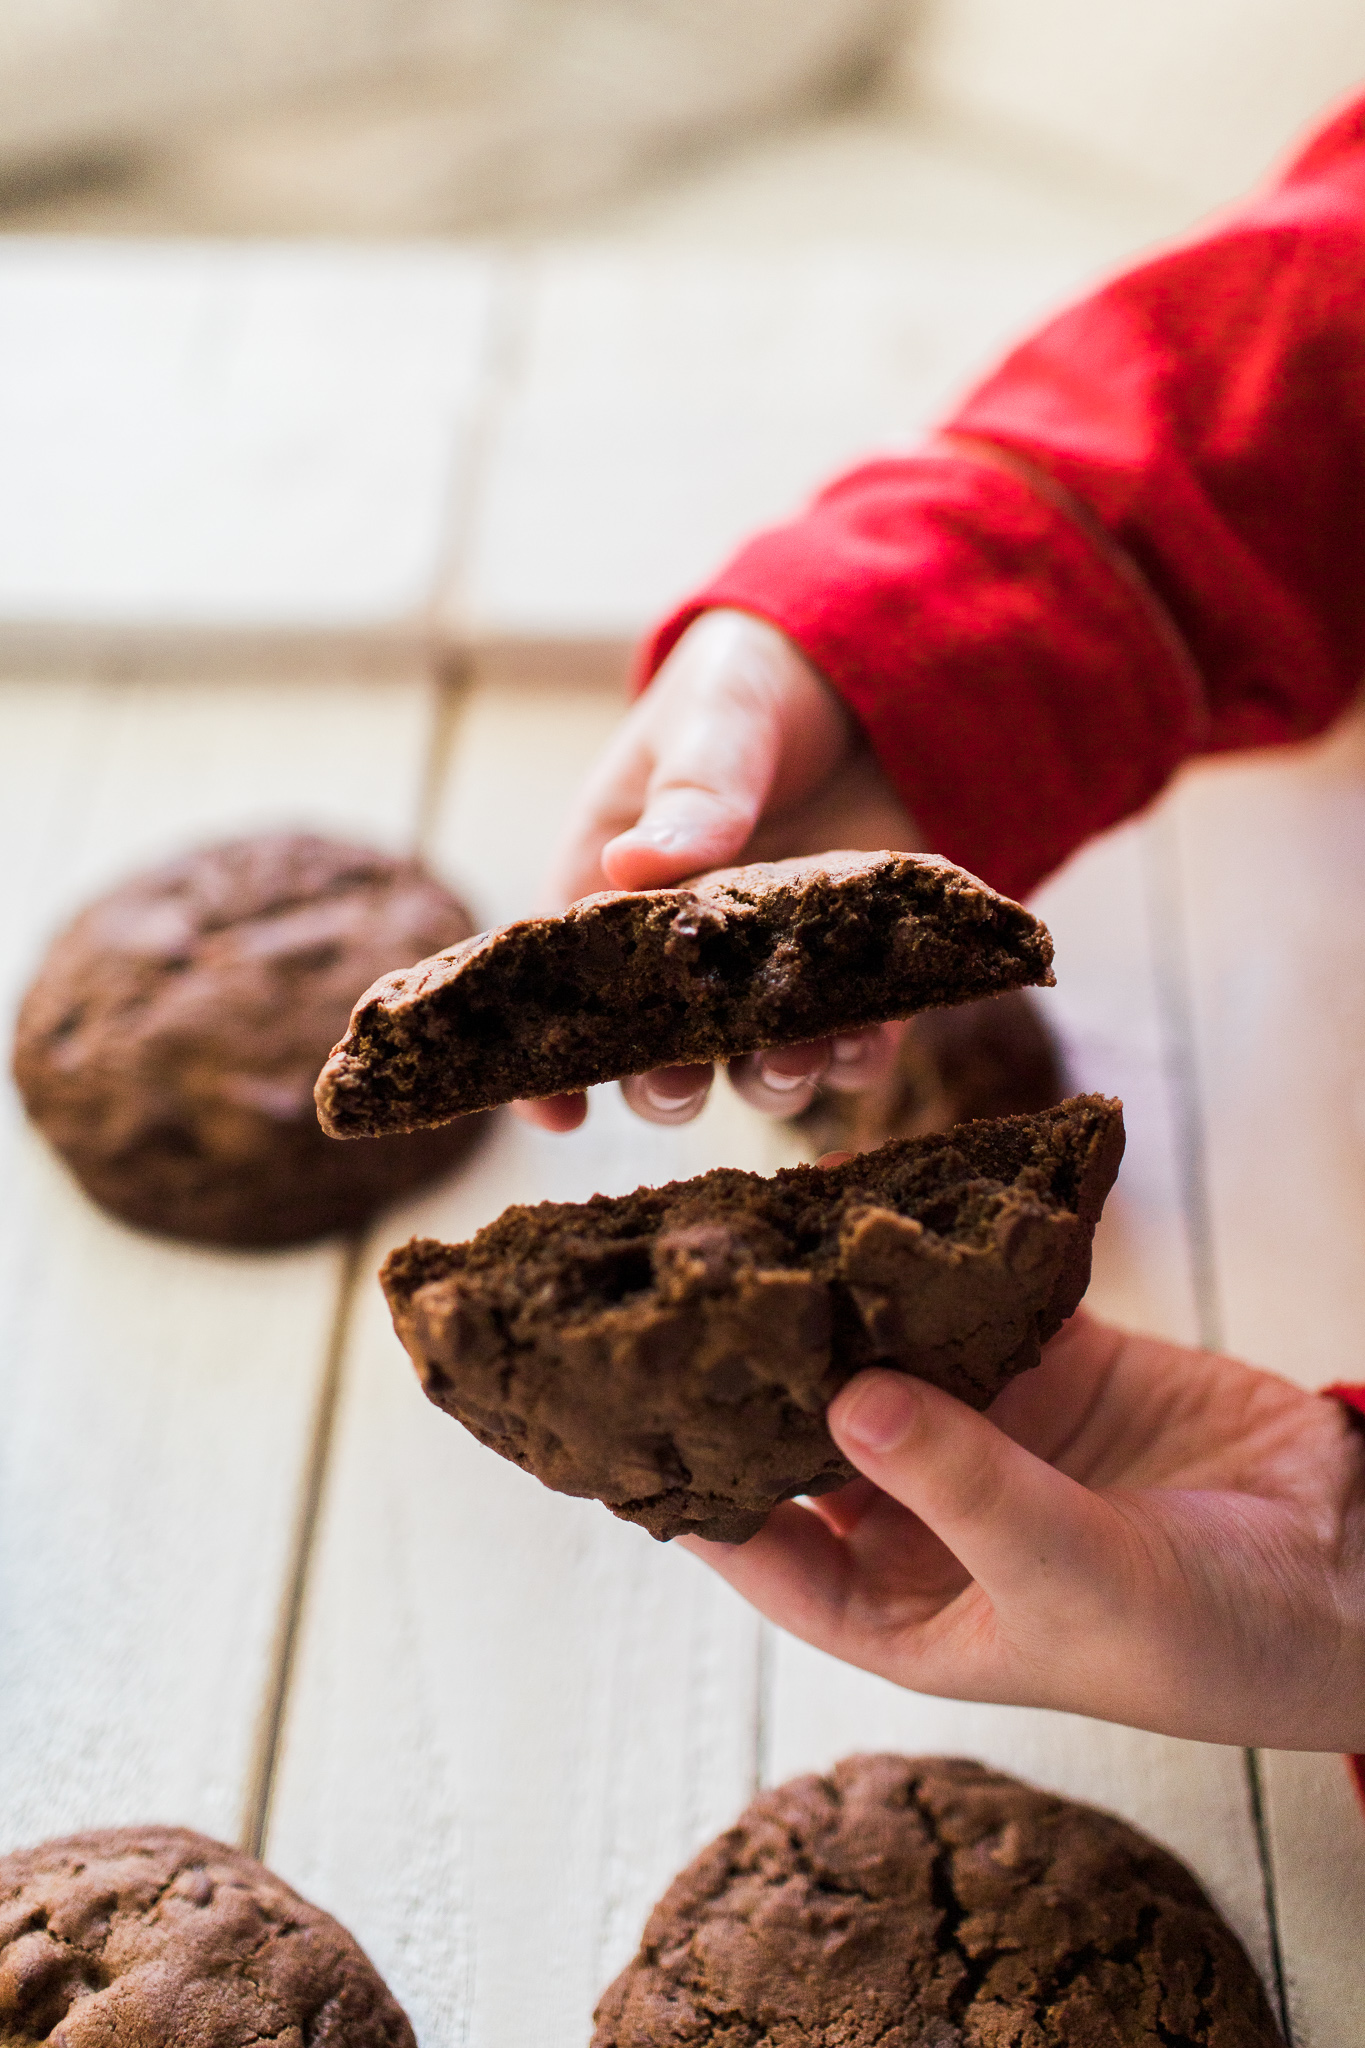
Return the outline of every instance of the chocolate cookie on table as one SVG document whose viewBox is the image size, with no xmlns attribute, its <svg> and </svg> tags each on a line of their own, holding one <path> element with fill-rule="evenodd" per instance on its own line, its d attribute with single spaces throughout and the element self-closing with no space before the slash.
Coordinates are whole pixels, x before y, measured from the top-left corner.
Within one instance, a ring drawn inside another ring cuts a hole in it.
<svg viewBox="0 0 1365 2048">
<path fill-rule="evenodd" d="M 929 855 L 848 852 L 716 871 L 678 888 L 590 895 L 559 917 L 530 918 L 490 931 L 376 983 L 357 1003 L 349 1028 L 318 1080 L 317 1099 L 323 1127 L 335 1137 L 405 1131 L 516 1098 L 550 1096 L 663 1066 L 732 1058 L 764 1048 L 813 1040 L 1028 984 L 1050 985 L 1052 948 L 1046 929 L 1025 910 L 946 861 Z"/>
<path fill-rule="evenodd" d="M 967 1124 L 948 1134 L 894 1142 L 836 1165 L 788 1168 L 769 1178 L 729 1168 L 623 1197 L 513 1207 L 462 1246 L 417 1239 L 392 1253 L 380 1273 L 397 1329 L 430 1398 L 487 1445 L 560 1492 L 593 1497 L 662 1540 L 684 1532 L 736 1543 L 754 1535 L 779 1500 L 830 1490 L 854 1476 L 824 1424 L 828 1401 L 857 1370 L 878 1362 L 916 1373 L 983 1409 L 1010 1377 L 1038 1363 L 1041 1345 L 1076 1307 L 1088 1283 L 1092 1234 L 1123 1152 L 1121 1105 L 1088 1095 L 1031 1117 Z"/>
<path fill-rule="evenodd" d="M 318 1129 L 312 1085 L 358 994 L 383 969 L 467 936 L 473 925 L 464 906 L 416 862 L 306 834 L 276 832 L 204 848 L 130 879 L 91 905 L 54 941 L 22 1006 L 17 1028 L 13 1070 L 29 1114 L 96 1202 L 126 1221 L 176 1238 L 241 1247 L 279 1246 L 358 1226 L 380 1206 L 447 1168 L 466 1148 L 474 1128 L 471 1120 L 389 1143 L 335 1146 Z"/>
<path fill-rule="evenodd" d="M 416 2048 L 412 2026 L 348 1931 L 249 1856 L 186 1829 L 149 1826 L 90 1831 L 0 1856 L 0 2039 L 8 2048 L 53 2041 L 65 2048 L 245 2048 L 265 2042 L 322 2048 Z"/>
<path fill-rule="evenodd" d="M 1281 2035 L 1248 1955 L 1187 1868 L 1124 1821 L 967 1760 L 876 1755 L 847 1758 L 826 1777 L 804 1776 L 764 1793 L 678 1876 L 648 1918 L 639 1952 L 600 1999 L 591 2048 L 736 2048 L 762 2042 L 833 2048 L 1281 2048 Z"/>
</svg>

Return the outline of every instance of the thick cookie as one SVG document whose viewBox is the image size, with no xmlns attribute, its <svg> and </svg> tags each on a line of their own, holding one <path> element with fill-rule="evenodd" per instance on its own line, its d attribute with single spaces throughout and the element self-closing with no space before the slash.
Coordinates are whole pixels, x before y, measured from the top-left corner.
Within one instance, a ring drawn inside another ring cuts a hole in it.
<svg viewBox="0 0 1365 2048">
<path fill-rule="evenodd" d="M 602 1996 L 591 2048 L 743 2048 L 759 2042 L 822 2048 L 1083 2048 L 1280 2048 L 1281 2037 L 1249 1957 L 1189 1872 L 1171 1855 L 1108 1813 L 1039 1791 L 970 1760 L 879 1756 L 847 1758 L 828 1777 L 804 1776 L 763 1794 L 675 1880 L 648 1919 L 639 1953 Z"/>
<path fill-rule="evenodd" d="M 198 2048 L 247 2048 L 266 2041 L 290 2048 L 416 2048 L 412 2027 L 368 1959 L 346 1930 L 254 1860 L 231 1848 L 184 1829 L 150 1826 L 87 1832 L 0 1856 L 0 2040 L 8 2048 L 53 2041 L 65 2048 L 167 2048 L 174 2042 Z"/>
<path fill-rule="evenodd" d="M 917 1373 L 983 1409 L 1011 1376 L 1037 1363 L 1041 1345 L 1076 1307 L 1088 1282 L 1092 1233 L 1123 1153 L 1121 1105 L 1089 1095 L 1031 1117 L 963 1125 L 950 1134 L 891 1143 L 832 1167 L 795 1167 L 769 1178 L 731 1169 L 623 1197 L 512 1208 L 463 1246 L 418 1239 L 391 1254 L 381 1275 L 397 1329 L 429 1396 L 483 1442 L 561 1492 L 595 1497 L 662 1540 L 686 1532 L 738 1543 L 756 1532 L 778 1500 L 830 1490 L 853 1476 L 825 1427 L 826 1404 L 853 1373 L 878 1360 Z"/>
<path fill-rule="evenodd" d="M 1052 948 L 1046 929 L 1024 909 L 938 857 L 885 853 L 855 853 L 722 870 L 680 888 L 590 895 L 560 917 L 527 919 L 495 930 L 379 982 L 357 1003 L 349 1029 L 318 1079 L 317 1100 L 323 1127 L 336 1138 L 410 1130 L 513 1099 L 549 1096 L 662 1066 L 732 1058 L 765 1047 L 807 1041 L 1027 984 L 1050 984 Z"/>
<path fill-rule="evenodd" d="M 469 1123 L 387 1144 L 335 1147 L 319 1131 L 312 1092 L 317 1073 L 360 990 L 386 967 L 467 935 L 472 924 L 463 906 L 416 863 L 307 835 L 277 834 L 212 846 L 132 879 L 89 907 L 55 940 L 19 1013 L 13 1070 L 28 1111 L 94 1200 L 128 1222 L 174 1237 L 234 1246 L 276 1246 L 358 1226 L 379 1206 L 445 1169 L 464 1150 L 474 1127 Z"/>
</svg>

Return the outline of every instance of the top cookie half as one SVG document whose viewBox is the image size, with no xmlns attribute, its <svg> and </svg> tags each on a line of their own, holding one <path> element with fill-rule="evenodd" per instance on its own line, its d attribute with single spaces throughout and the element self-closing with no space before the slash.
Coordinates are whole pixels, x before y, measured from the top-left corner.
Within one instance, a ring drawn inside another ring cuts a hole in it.
<svg viewBox="0 0 1365 2048">
<path fill-rule="evenodd" d="M 319 1077 L 315 1096 L 324 1130 L 340 1138 L 411 1131 L 507 1101 L 569 1092 L 662 1066 L 735 1058 L 762 1048 L 805 1042 L 1027 985 L 1051 985 L 1052 944 L 1047 929 L 1024 909 L 940 857 L 889 852 L 848 853 L 720 870 L 678 888 L 590 895 L 559 917 L 530 918 L 496 928 L 375 983 L 357 1002 L 348 1030 Z"/>
</svg>

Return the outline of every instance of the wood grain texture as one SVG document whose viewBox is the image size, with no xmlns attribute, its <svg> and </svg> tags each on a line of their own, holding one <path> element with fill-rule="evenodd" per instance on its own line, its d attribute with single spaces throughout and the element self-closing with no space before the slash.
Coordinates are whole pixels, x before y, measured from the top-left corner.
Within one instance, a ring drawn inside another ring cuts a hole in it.
<svg viewBox="0 0 1365 2048">
<path fill-rule="evenodd" d="M 133 628 L 419 630 L 433 594 L 488 373 L 494 279 L 487 259 L 449 251 L 10 240 L 0 257 L 0 634 L 40 622 L 112 637 Z"/>
<path fill-rule="evenodd" d="M 1358 2048 L 1365 2002 L 1360 1957 L 1362 1914 L 1365 1909 L 1365 1816 L 1342 1760 L 1334 1755 L 1268 1752 L 1261 1758 L 1269 1844 L 1276 1887 L 1277 1918 L 1294 2048 Z"/>
<path fill-rule="evenodd" d="M 477 641 L 632 637 L 664 613 L 755 527 L 792 514 L 821 480 L 862 457 L 911 443 L 1008 341 L 1081 283 L 1074 254 L 968 254 L 930 245 L 902 264 L 857 249 L 757 258 L 750 254 L 579 248 L 541 257 L 530 279 L 528 325 L 492 444 L 489 478 L 467 558 L 441 606 L 452 634 Z"/>
<path fill-rule="evenodd" d="M 151 1819 L 185 1822 L 231 1838 L 243 1828 L 322 1374 L 335 1315 L 340 1253 L 334 1245 L 266 1257 L 207 1253 L 141 1236 L 97 1213 L 27 1127 L 7 1086 L 0 1119 L 0 1694 L 0 1847 L 75 1827 Z M 101 679 L 0 683 L 0 843 L 8 898 L 0 976 L 6 1019 L 52 928 L 86 897 L 136 866 L 194 841 L 270 820 L 341 827 L 401 845 L 415 804 L 432 705 L 424 681 L 365 683 L 339 674 L 330 689 L 188 679 L 152 686 Z"/>
<path fill-rule="evenodd" d="M 1360 1334 L 1365 1314 L 1365 835 L 1365 720 L 1356 712 L 1326 739 L 1303 749 L 1202 768 L 1183 782 L 1172 810 L 1183 905 L 1197 1083 L 1205 1136 L 1209 1257 L 1219 1337 L 1225 1347 L 1308 1387 L 1365 1377 Z M 1297 2048 L 1355 2048 L 1365 2010 L 1365 1826 L 1338 1758 L 1267 1754 L 1262 1763 L 1285 1974 Z"/>
<path fill-rule="evenodd" d="M 758 1627 L 749 1610 L 691 1559 L 612 1519 L 600 1505 L 557 1497 L 483 1448 L 423 1400 L 372 1281 L 359 1294 L 266 1847 L 281 1872 L 356 1927 L 412 2016 L 424 2048 L 462 2043 L 581 2048 L 595 1996 L 632 1950 L 646 1909 L 677 1868 L 746 1801 L 755 1780 Z M 435 838 L 443 864 L 491 919 L 531 908 L 559 815 L 620 705 L 613 693 L 572 703 L 557 686 L 503 682 L 470 698 Z M 514 1200 L 575 1199 L 681 1176 L 722 1161 L 771 1167 L 794 1147 L 718 1087 L 702 1120 L 679 1131 L 652 1129 L 627 1114 L 613 1089 L 596 1091 L 587 1126 L 567 1139 L 533 1130 L 503 1113 L 464 1175 L 394 1216 L 371 1244 L 367 1267 L 410 1230 L 461 1239 Z"/>
<path fill-rule="evenodd" d="M 770 1782 L 869 1749 L 974 1755 L 1036 1783 L 1116 1811 L 1163 1842 L 1190 1864 L 1232 1923 L 1269 1981 L 1271 1948 L 1256 1830 L 1242 1752 L 1175 1740 L 1058 1713 L 957 1703 L 905 1692 L 775 1633 L 771 1637 L 764 1708 L 763 1776 Z M 1124 1100 L 1129 1147 L 1097 1237 L 1090 1306 L 1122 1322 L 1191 1342 L 1197 1333 L 1189 1247 L 1183 1220 L 1179 1106 L 1172 1088 L 1153 937 L 1148 872 L 1150 823 L 1111 834 L 1075 859 L 1034 901 L 1057 940 L 1057 988 L 1044 1000 L 1065 1052 L 1071 1085 L 1119 1094 Z"/>
</svg>

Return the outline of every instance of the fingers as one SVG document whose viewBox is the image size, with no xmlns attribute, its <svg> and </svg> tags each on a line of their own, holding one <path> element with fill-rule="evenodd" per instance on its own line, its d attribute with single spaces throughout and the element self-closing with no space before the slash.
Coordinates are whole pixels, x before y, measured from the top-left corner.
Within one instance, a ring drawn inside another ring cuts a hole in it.
<svg viewBox="0 0 1365 2048">
<path fill-rule="evenodd" d="M 765 1049 L 729 1063 L 728 1076 L 741 1099 L 764 1114 L 789 1118 L 801 1114 L 821 1087 L 840 1092 L 855 1092 L 876 1086 L 893 1067 L 903 1026 L 896 1025 L 856 1031 L 843 1036 L 799 1045 Z"/>
<path fill-rule="evenodd" d="M 678 1543 L 708 1564 L 743 1597 L 776 1625 L 819 1647 L 831 1647 L 838 1634 L 853 1575 L 853 1564 L 845 1544 L 820 1514 L 790 1501 L 777 1507 L 759 1532 L 744 1544 L 730 1545 L 692 1537 L 679 1537 Z"/>
<path fill-rule="evenodd" d="M 830 1060 L 821 1084 L 833 1093 L 857 1093 L 879 1086 L 889 1077 L 894 1067 L 901 1040 L 907 1027 L 903 1022 L 856 1031 L 830 1040 Z"/>
<path fill-rule="evenodd" d="M 604 887 L 639 888 L 664 886 L 739 858 L 766 809 L 798 803 L 835 773 L 854 741 L 854 726 L 837 695 L 784 636 L 759 618 L 718 609 L 696 620 L 673 650 L 591 775 L 553 874 L 555 892 L 563 902 Z"/>
<path fill-rule="evenodd" d="M 999 1607 L 1053 1605 L 1058 1596 L 1090 1604 L 1104 1589 L 1106 1551 L 1112 1540 L 1110 1513 L 1096 1496 L 1007 1437 L 989 1419 L 927 1383 L 876 1368 L 859 1375 L 833 1400 L 827 1417 L 832 1436 L 851 1462 L 881 1489 L 920 1519 L 942 1542 Z"/>
<path fill-rule="evenodd" d="M 767 1049 L 730 1062 L 727 1070 L 731 1084 L 744 1102 L 765 1114 L 786 1117 L 798 1115 L 810 1104 L 830 1063 L 830 1041 L 820 1041 L 813 1044 Z"/>
<path fill-rule="evenodd" d="M 626 1078 L 621 1084 L 621 1092 L 628 1106 L 645 1121 L 658 1125 L 680 1125 L 692 1121 L 705 1106 L 713 1080 L 714 1068 L 709 1064 L 665 1068 Z"/>
<path fill-rule="evenodd" d="M 517 1101 L 511 1105 L 514 1113 L 522 1120 L 534 1126 L 559 1134 L 571 1132 L 581 1126 L 587 1116 L 587 1099 L 584 1093 L 561 1095 L 542 1099 Z"/>
</svg>

